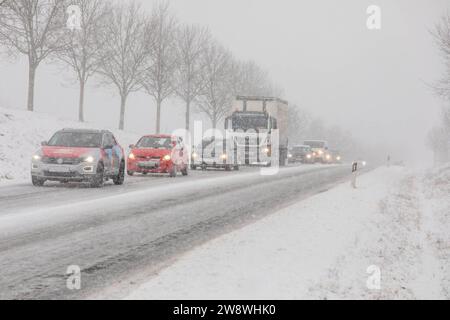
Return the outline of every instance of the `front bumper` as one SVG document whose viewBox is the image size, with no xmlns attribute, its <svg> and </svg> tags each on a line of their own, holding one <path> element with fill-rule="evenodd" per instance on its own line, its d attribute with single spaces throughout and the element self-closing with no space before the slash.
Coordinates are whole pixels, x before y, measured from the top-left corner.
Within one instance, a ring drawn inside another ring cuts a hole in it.
<svg viewBox="0 0 450 320">
<path fill-rule="evenodd" d="M 171 171 L 173 165 L 172 161 L 155 160 L 147 161 L 136 160 L 132 161 L 133 160 L 128 160 L 127 166 L 127 170 L 130 172 L 143 173 L 167 173 Z"/>
<path fill-rule="evenodd" d="M 75 181 L 79 182 L 86 181 L 90 181 L 95 175 L 97 171 L 97 163 L 83 163 L 71 165 L 66 165 L 48 164 L 41 162 L 37 162 L 33 161 L 31 167 L 31 175 L 36 177 L 42 179 L 53 181 Z"/>
<path fill-rule="evenodd" d="M 216 168 L 226 168 L 231 166 L 233 164 L 228 163 L 227 160 L 220 159 L 216 159 L 212 158 L 211 159 L 205 158 L 203 159 L 196 159 L 193 161 L 192 162 L 193 166 L 199 167 Z"/>
</svg>

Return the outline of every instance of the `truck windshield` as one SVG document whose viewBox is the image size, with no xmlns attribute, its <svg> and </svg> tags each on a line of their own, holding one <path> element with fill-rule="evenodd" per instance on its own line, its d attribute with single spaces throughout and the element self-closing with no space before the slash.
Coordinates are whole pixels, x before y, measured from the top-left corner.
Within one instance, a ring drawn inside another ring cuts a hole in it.
<svg viewBox="0 0 450 320">
<path fill-rule="evenodd" d="M 137 147 L 140 148 L 161 149 L 172 149 L 172 146 L 173 147 L 171 138 L 150 137 L 144 137 L 138 142 Z"/>
<path fill-rule="evenodd" d="M 102 134 L 98 133 L 74 132 L 58 132 L 52 137 L 48 143 L 48 146 L 68 147 L 72 147 L 74 148 L 78 147 L 91 148 L 97 148 L 101 147 L 102 141 Z"/>
<path fill-rule="evenodd" d="M 312 148 L 324 148 L 325 146 L 325 142 L 321 141 L 306 141 L 305 144 L 306 145 L 310 146 Z"/>
</svg>

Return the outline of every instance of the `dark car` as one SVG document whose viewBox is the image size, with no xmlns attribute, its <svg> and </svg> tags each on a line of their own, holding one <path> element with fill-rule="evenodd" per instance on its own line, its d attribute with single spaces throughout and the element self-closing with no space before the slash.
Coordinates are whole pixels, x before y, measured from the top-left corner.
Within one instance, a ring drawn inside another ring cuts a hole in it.
<svg viewBox="0 0 450 320">
<path fill-rule="evenodd" d="M 310 146 L 304 145 L 300 145 L 290 148 L 288 156 L 289 162 L 294 163 L 314 163 L 313 152 Z"/>
<path fill-rule="evenodd" d="M 124 183 L 125 163 L 125 158 L 123 150 L 111 132 L 104 130 L 63 129 L 63 130 L 56 132 L 48 142 L 43 142 L 41 147 L 35 154 L 32 159 L 31 173 L 33 186 L 42 186 L 46 181 L 75 182 L 88 182 L 94 187 L 99 187 L 103 186 L 104 182 L 111 178 L 116 185 L 120 185 Z"/>
</svg>

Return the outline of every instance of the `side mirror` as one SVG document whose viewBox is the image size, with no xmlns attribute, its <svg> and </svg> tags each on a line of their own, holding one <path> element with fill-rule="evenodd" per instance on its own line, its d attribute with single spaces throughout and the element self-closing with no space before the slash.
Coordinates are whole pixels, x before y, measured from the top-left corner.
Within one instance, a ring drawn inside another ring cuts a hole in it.
<svg viewBox="0 0 450 320">
<path fill-rule="evenodd" d="M 136 146 L 133 144 L 129 145 L 130 150 L 131 149 L 134 149 Z"/>
<path fill-rule="evenodd" d="M 48 144 L 48 142 L 46 141 L 42 141 L 41 144 L 41 146 L 47 146 Z"/>
</svg>

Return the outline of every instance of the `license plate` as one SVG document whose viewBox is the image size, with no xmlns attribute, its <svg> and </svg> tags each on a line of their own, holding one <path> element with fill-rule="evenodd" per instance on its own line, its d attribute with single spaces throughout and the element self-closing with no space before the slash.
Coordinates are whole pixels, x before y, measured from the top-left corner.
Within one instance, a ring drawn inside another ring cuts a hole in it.
<svg viewBox="0 0 450 320">
<path fill-rule="evenodd" d="M 66 173 L 70 172 L 70 169 L 68 167 L 62 166 L 53 166 L 55 167 L 50 167 L 48 171 L 50 172 L 59 173 Z"/>
<path fill-rule="evenodd" d="M 140 162 L 139 165 L 140 167 L 149 168 L 154 168 L 158 166 L 159 164 L 159 162 L 153 161 L 150 161 L 146 162 Z"/>
</svg>

